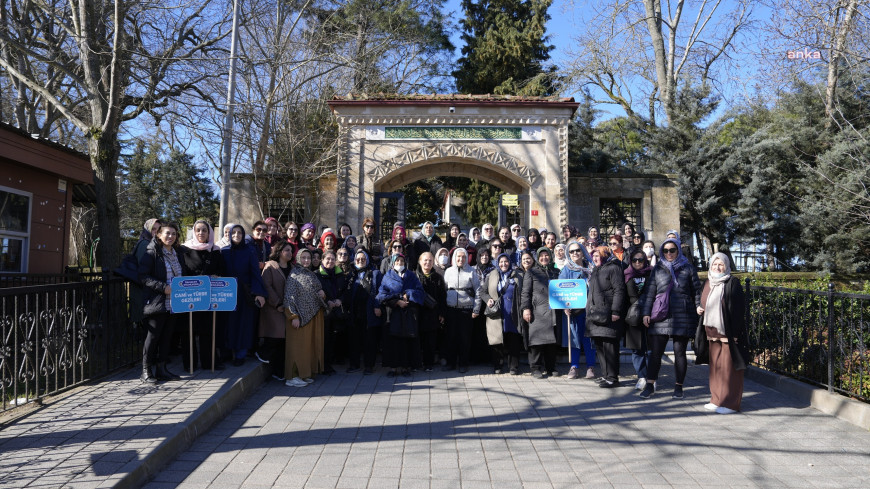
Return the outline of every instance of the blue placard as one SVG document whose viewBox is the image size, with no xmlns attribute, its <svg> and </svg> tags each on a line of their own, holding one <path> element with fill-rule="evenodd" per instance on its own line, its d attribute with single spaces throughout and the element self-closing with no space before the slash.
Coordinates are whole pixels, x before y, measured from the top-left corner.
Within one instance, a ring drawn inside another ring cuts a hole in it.
<svg viewBox="0 0 870 489">
<path fill-rule="evenodd" d="M 179 313 L 201 311 L 207 311 L 209 308 L 209 301 L 211 285 L 209 276 L 185 276 L 173 278 L 171 282 L 171 305 L 172 313 Z"/>
<path fill-rule="evenodd" d="M 582 309 L 586 307 L 587 297 L 587 283 L 585 279 L 563 279 L 559 280 L 551 280 L 549 283 L 549 303 L 551 309 Z"/>
<path fill-rule="evenodd" d="M 235 278 L 229 277 L 211 278 L 211 292 L 210 305 L 209 309 L 213 311 L 235 311 L 237 303 L 237 282 Z"/>
</svg>

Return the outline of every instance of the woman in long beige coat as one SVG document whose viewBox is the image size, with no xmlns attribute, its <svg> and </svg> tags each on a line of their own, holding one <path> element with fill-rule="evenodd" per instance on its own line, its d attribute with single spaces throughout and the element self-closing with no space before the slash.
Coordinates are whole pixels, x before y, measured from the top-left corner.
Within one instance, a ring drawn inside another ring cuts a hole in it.
<svg viewBox="0 0 870 489">
<path fill-rule="evenodd" d="M 286 329 L 287 339 L 285 352 L 286 358 L 285 369 L 286 385 L 294 387 L 302 387 L 314 381 L 312 375 L 323 372 L 324 362 L 324 322 L 325 294 L 320 281 L 310 269 L 312 254 L 310 250 L 303 248 L 298 251 L 295 262 L 285 283 L 284 296 L 285 315 L 290 323 Z"/>
<path fill-rule="evenodd" d="M 293 246 L 286 241 L 282 240 L 276 242 L 262 272 L 262 278 L 267 294 L 266 303 L 260 312 L 259 329 L 259 335 L 263 340 L 263 346 L 257 353 L 257 358 L 264 363 L 271 364 L 273 368 L 273 377 L 279 380 L 284 380 L 286 321 L 283 304 L 286 279 L 291 270 L 294 250 Z"/>
</svg>

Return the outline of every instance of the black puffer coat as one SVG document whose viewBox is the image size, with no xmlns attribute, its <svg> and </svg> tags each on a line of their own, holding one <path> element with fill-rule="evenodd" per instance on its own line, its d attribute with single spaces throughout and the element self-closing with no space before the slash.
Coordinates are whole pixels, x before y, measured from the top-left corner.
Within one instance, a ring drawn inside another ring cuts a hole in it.
<svg viewBox="0 0 870 489">
<path fill-rule="evenodd" d="M 688 337 L 694 337 L 697 328 L 698 320 L 696 308 L 701 305 L 701 299 L 702 285 L 695 269 L 691 264 L 687 263 L 675 271 L 676 281 L 669 294 L 670 301 L 668 313 L 665 319 L 651 324 L 648 330 L 648 334 L 655 335 L 668 335 Z M 643 297 L 643 316 L 650 316 L 655 300 L 656 294 L 666 291 L 668 286 L 672 281 L 671 273 L 660 260 L 654 268 L 644 288 Z"/>
<path fill-rule="evenodd" d="M 590 320 L 586 320 L 585 337 L 619 338 L 623 336 L 625 329 L 624 317 L 627 310 L 627 297 L 622 266 L 619 260 L 613 259 L 602 265 L 594 268 L 588 281 L 588 300 L 593 301 L 597 308 L 603 305 L 610 313 L 606 322 L 602 324 L 597 324 Z M 621 318 L 615 322 L 610 319 L 613 314 Z"/>
</svg>

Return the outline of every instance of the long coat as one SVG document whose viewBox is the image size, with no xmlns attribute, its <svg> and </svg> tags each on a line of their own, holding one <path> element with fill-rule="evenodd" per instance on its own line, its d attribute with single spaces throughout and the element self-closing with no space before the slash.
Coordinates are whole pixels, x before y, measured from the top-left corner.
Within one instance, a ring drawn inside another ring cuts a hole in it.
<svg viewBox="0 0 870 489">
<path fill-rule="evenodd" d="M 419 266 L 416 273 L 425 293 L 435 299 L 436 304 L 432 309 L 428 308 L 424 305 L 420 310 L 419 326 L 421 331 L 436 331 L 440 325 L 439 317 L 446 317 L 446 285 L 444 279 L 434 268 L 427 277 Z"/>
<path fill-rule="evenodd" d="M 722 299 L 724 304 L 723 315 L 726 335 L 729 339 L 729 351 L 735 370 L 744 370 L 752 358 L 748 346 L 748 336 L 745 319 L 745 295 L 739 280 L 732 276 L 725 282 Z M 708 280 L 704 285 L 702 295 L 702 304 L 706 308 L 706 300 L 710 290 L 710 285 Z M 736 344 L 736 348 L 731 347 Z"/>
<path fill-rule="evenodd" d="M 509 311 L 504 307 L 502 307 L 501 315 L 493 318 L 486 317 L 486 327 L 488 342 L 491 345 L 498 345 L 504 343 L 504 314 L 510 314 L 514 324 L 519 326 L 519 313 L 516 299 L 517 291 L 521 286 L 521 279 L 518 278 L 515 270 L 511 270 L 509 280 L 514 281 L 513 290 L 513 296 L 510 301 L 512 305 Z M 489 299 L 496 299 L 501 295 L 498 286 L 500 274 L 497 269 L 490 272 L 486 277 L 480 287 L 479 295 L 484 311 Z"/>
<path fill-rule="evenodd" d="M 532 315 L 532 320 L 528 325 L 528 330 L 524 337 L 526 347 L 559 343 L 561 335 L 561 328 L 557 328 L 556 313 L 549 307 L 549 281 L 558 277 L 556 270 L 549 267 L 545 269 L 536 265 L 525 272 L 523 282 L 520 303 L 520 312 L 530 308 Z"/>
<path fill-rule="evenodd" d="M 406 271 L 401 277 L 395 270 L 391 270 L 383 277 L 377 297 L 378 302 L 388 307 L 389 335 L 401 337 L 410 337 L 417 336 L 419 331 L 418 316 L 417 308 L 425 303 L 424 294 L 422 285 L 414 272 Z M 398 307 L 397 303 L 404 294 L 408 295 L 409 303 L 405 308 Z"/>
<path fill-rule="evenodd" d="M 276 310 L 283 307 L 284 294 L 286 283 L 286 277 L 278 262 L 271 260 L 266 263 L 262 272 L 262 278 L 265 289 L 267 293 L 265 306 L 261 309 L 259 329 L 259 336 L 269 338 L 285 338 L 286 334 L 286 319 L 284 313 Z"/>
<path fill-rule="evenodd" d="M 638 283 L 634 278 L 629 280 L 626 284 L 626 289 L 629 307 L 633 306 L 638 301 L 642 301 L 643 297 L 643 292 L 651 274 L 651 270 L 648 270 L 646 274 L 637 278 L 643 278 L 643 282 Z M 646 334 L 646 328 L 641 322 L 637 327 L 626 324 L 625 347 L 629 349 L 642 349 L 644 344 L 644 337 Z M 643 310 L 643 302 L 641 302 L 639 307 Z"/>
<path fill-rule="evenodd" d="M 593 269 L 588 282 L 589 286 L 587 294 L 589 300 L 599 307 L 603 306 L 609 313 L 605 323 L 599 324 L 587 319 L 585 333 L 586 337 L 619 338 L 623 336 L 625 328 L 624 317 L 627 309 L 626 290 L 624 280 L 623 269 L 619 260 L 613 259 Z M 621 317 L 616 321 L 612 321 L 612 315 Z"/>
<path fill-rule="evenodd" d="M 169 299 L 164 292 L 165 288 L 170 282 L 167 277 L 163 245 L 154 238 L 147 246 L 146 250 L 139 261 L 138 275 L 142 288 L 143 307 L 150 304 L 150 309 L 159 313 L 169 312 L 168 303 Z M 179 247 L 176 251 L 183 275 L 190 275 L 183 258 Z"/>
<path fill-rule="evenodd" d="M 355 270 L 347 272 L 347 277 L 349 281 L 348 290 L 348 299 L 351 310 L 352 321 L 356 321 L 364 315 L 366 318 L 366 325 L 353 324 L 354 327 L 361 327 L 364 329 L 376 327 L 380 327 L 382 323 L 382 317 L 374 315 L 374 310 L 381 307 L 380 303 L 376 299 L 382 279 L 381 271 L 371 268 L 367 268 L 363 270 Z"/>
<path fill-rule="evenodd" d="M 702 287 L 696 271 L 691 264 L 687 263 L 675 271 L 676 281 L 669 294 L 669 310 L 665 319 L 651 324 L 648 330 L 648 334 L 657 335 L 668 335 L 688 337 L 694 337 L 698 322 L 696 308 L 701 305 L 700 299 Z M 648 281 L 644 288 L 643 299 L 643 315 L 650 317 L 656 295 L 666 291 L 669 283 L 673 281 L 671 273 L 660 261 L 654 268 Z"/>
</svg>

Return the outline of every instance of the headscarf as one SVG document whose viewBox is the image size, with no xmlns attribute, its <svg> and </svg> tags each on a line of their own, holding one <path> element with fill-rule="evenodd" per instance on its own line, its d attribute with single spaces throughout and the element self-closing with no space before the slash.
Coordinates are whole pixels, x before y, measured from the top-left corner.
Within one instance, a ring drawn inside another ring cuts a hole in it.
<svg viewBox="0 0 870 489">
<path fill-rule="evenodd" d="M 229 246 L 234 249 L 238 249 L 243 247 L 248 246 L 244 237 L 246 233 L 244 227 L 239 224 L 233 224 L 229 234 L 229 238 L 228 238 L 230 242 Z M 234 243 L 232 240 L 233 231 L 237 228 L 241 229 L 243 237 L 240 243 Z"/>
<path fill-rule="evenodd" d="M 676 236 L 678 246 L 678 248 L 681 243 L 680 242 L 680 235 L 678 231 L 679 230 L 673 229 L 667 231 L 666 236 L 669 234 L 673 234 Z"/>
<path fill-rule="evenodd" d="M 275 244 L 281 237 L 280 231 L 281 227 L 276 218 L 272 217 L 267 217 L 264 221 L 267 226 L 267 233 L 264 240 L 271 245 Z M 269 234 L 268 230 L 268 226 L 273 223 L 276 225 L 276 229 L 275 234 Z"/>
<path fill-rule="evenodd" d="M 356 248 L 353 252 L 353 258 L 352 260 L 354 268 L 356 271 L 363 273 L 367 270 L 370 262 L 370 258 L 364 247 L 361 246 Z M 363 254 L 366 260 L 365 264 L 363 268 L 356 268 L 356 255 Z"/>
<path fill-rule="evenodd" d="M 408 242 L 405 228 L 401 225 L 396 225 L 393 229 L 391 236 L 392 240 L 398 241 L 404 246 Z M 401 233 L 401 239 L 396 239 L 397 232 Z"/>
<path fill-rule="evenodd" d="M 493 229 L 493 233 L 488 236 L 484 236 L 483 231 L 484 230 L 481 230 L 481 239 L 485 241 L 487 241 L 492 240 L 495 236 L 494 227 L 489 223 L 485 223 L 482 229 L 488 226 Z"/>
<path fill-rule="evenodd" d="M 640 277 L 649 273 L 651 269 L 649 259 L 646 255 L 642 250 L 638 249 L 633 252 L 630 256 L 630 260 L 633 260 L 634 255 L 642 254 L 645 260 L 644 267 L 639 270 L 635 270 L 634 266 L 631 264 L 634 262 L 630 262 L 629 266 L 624 270 L 624 279 L 626 283 L 635 278 Z"/>
<path fill-rule="evenodd" d="M 467 234 L 468 241 L 471 246 L 476 246 L 477 242 L 473 240 L 474 231 L 477 230 L 481 235 L 481 240 L 482 238 L 482 233 L 481 233 L 479 228 L 475 227 L 472 227 Z"/>
<path fill-rule="evenodd" d="M 588 228 L 587 233 L 587 240 L 594 246 L 592 247 L 597 247 L 600 239 L 601 239 L 601 234 L 599 229 L 595 226 L 592 226 Z M 598 238 L 593 239 L 591 236 L 591 230 L 592 230 L 595 229 L 598 233 Z"/>
<path fill-rule="evenodd" d="M 407 260 L 404 254 L 402 253 L 392 253 L 390 257 L 390 269 L 393 270 L 396 262 L 398 258 L 403 258 L 406 262 L 406 270 L 407 268 Z"/>
<path fill-rule="evenodd" d="M 724 288 L 724 284 L 731 276 L 730 261 L 726 255 L 720 252 L 712 256 L 710 261 L 711 265 L 718 259 L 724 264 L 725 270 L 723 274 L 715 277 L 710 273 L 708 273 L 708 281 L 710 285 L 710 291 L 704 306 L 704 322 L 705 326 L 714 327 L 720 335 L 726 336 L 724 316 L 724 310 L 725 306 L 723 302 Z"/>
<path fill-rule="evenodd" d="M 545 246 L 541 246 L 537 252 L 536 265 L 540 268 L 545 270 L 550 269 L 554 266 L 553 254 L 551 250 Z M 550 255 L 550 264 L 546 266 L 540 264 L 538 260 L 543 252 Z"/>
<path fill-rule="evenodd" d="M 565 245 L 559 242 L 554 248 L 554 260 L 556 268 L 560 269 L 564 268 L 566 261 L 569 261 L 569 257 L 567 255 L 567 249 Z M 555 250 L 561 248 L 563 249 L 565 257 L 560 260 L 556 255 Z"/>
<path fill-rule="evenodd" d="M 331 229 L 326 229 L 320 238 L 320 248 L 326 251 L 325 244 L 325 239 L 330 236 L 333 238 L 333 248 L 330 249 L 330 251 L 334 250 L 338 243 L 336 236 Z"/>
<path fill-rule="evenodd" d="M 509 256 L 505 253 L 500 253 L 496 258 L 494 262 L 495 267 L 499 274 L 498 289 L 501 292 L 507 285 L 513 270 L 513 264 L 512 264 Z M 502 271 L 498 264 L 502 256 L 508 260 L 508 271 Z"/>
<path fill-rule="evenodd" d="M 223 228 L 223 233 L 220 239 L 216 242 L 216 246 L 220 248 L 224 248 L 225 247 L 230 246 L 231 242 L 231 236 L 230 238 L 232 228 L 237 225 L 234 223 L 227 223 Z"/>
<path fill-rule="evenodd" d="M 466 258 L 465 263 L 462 269 L 464 271 L 469 271 L 467 272 L 473 271 L 468 259 L 469 257 L 467 250 L 464 248 L 457 247 L 452 250 L 451 257 L 449 265 L 454 268 L 455 256 L 458 254 L 463 254 Z"/>
<path fill-rule="evenodd" d="M 420 229 L 421 231 L 421 235 L 427 242 L 431 243 L 432 240 L 436 234 L 434 227 L 434 224 L 430 221 L 426 221 L 421 225 Z M 433 227 L 433 234 L 430 236 L 425 235 L 423 231 L 426 225 L 427 224 L 431 224 Z"/>
<path fill-rule="evenodd" d="M 193 226 L 190 238 L 184 243 L 184 246 L 190 249 L 200 251 L 210 251 L 218 248 L 214 243 L 214 231 L 210 224 L 204 220 L 197 220 Z M 200 243 L 197 239 L 195 233 L 196 226 L 201 223 L 206 224 L 208 231 L 208 239 L 206 243 Z"/>
<path fill-rule="evenodd" d="M 444 269 L 450 266 L 450 255 L 449 250 L 445 247 L 439 248 L 436 252 L 434 261 L 436 266 Z M 442 266 L 439 260 L 439 256 L 447 256 L 447 264 Z"/>
<path fill-rule="evenodd" d="M 304 247 L 299 249 L 296 253 L 294 261 L 294 267 L 298 267 L 307 270 L 309 269 L 307 267 L 303 267 L 300 263 L 300 258 L 303 253 L 307 253 L 312 256 L 312 251 Z"/>
<path fill-rule="evenodd" d="M 154 225 L 159 219 L 155 218 L 150 219 L 146 220 L 143 226 L 143 231 L 140 232 L 139 238 L 140 240 L 144 239 L 149 241 L 153 239 L 153 234 L 152 236 L 151 230 Z"/>
<path fill-rule="evenodd" d="M 346 238 L 345 239 L 341 246 L 342 247 L 346 248 L 351 252 L 355 249 L 356 249 L 359 244 L 357 239 L 355 236 L 351 235 Z M 350 240 L 351 241 L 352 240 L 353 241 L 353 245 L 351 246 Z"/>
<path fill-rule="evenodd" d="M 584 256 L 588 256 L 584 246 L 579 243 L 580 242 L 572 241 L 566 248 L 566 259 L 564 265 L 569 270 L 576 272 L 586 271 L 588 274 L 588 269 L 578 264 L 572 260 L 569 251 L 573 246 L 579 247 Z M 588 257 L 587 260 L 591 261 Z"/>
<path fill-rule="evenodd" d="M 669 238 L 661 244 L 659 251 L 660 260 L 657 262 L 662 264 L 671 272 L 672 276 L 676 277 L 676 272 L 689 264 L 688 259 L 683 255 L 680 242 L 678 239 L 673 238 Z M 677 256 L 674 261 L 670 261 L 663 255 L 663 249 L 668 242 L 676 246 L 677 250 Z"/>
</svg>

